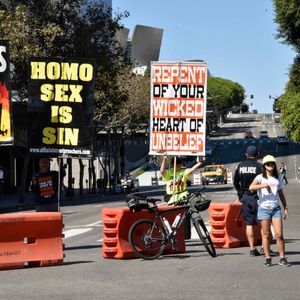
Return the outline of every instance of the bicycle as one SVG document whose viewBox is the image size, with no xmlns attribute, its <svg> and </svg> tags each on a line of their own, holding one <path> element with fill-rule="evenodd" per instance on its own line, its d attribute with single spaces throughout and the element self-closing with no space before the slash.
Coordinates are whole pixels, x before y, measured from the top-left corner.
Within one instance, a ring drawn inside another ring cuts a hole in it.
<svg viewBox="0 0 300 300">
<path fill-rule="evenodd" d="M 213 257 L 216 257 L 216 252 L 208 231 L 199 212 L 208 209 L 211 200 L 206 198 L 200 193 L 205 189 L 203 188 L 198 191 L 190 194 L 188 197 L 188 204 L 185 204 L 161 211 L 158 208 L 157 203 L 160 199 L 149 198 L 140 194 L 132 194 L 128 196 L 127 206 L 134 211 L 139 211 L 142 209 L 148 209 L 149 212 L 154 214 L 153 219 L 142 219 L 135 222 L 131 227 L 129 231 L 128 239 L 132 249 L 138 257 L 149 260 L 158 258 L 163 252 L 166 246 L 171 245 L 173 249 L 176 249 L 176 235 L 181 225 L 186 217 L 190 218 L 194 226 L 199 237 L 208 253 Z M 171 227 L 163 215 L 164 213 L 179 210 L 182 208 L 186 209 L 182 215 L 178 214 L 175 218 Z"/>
</svg>

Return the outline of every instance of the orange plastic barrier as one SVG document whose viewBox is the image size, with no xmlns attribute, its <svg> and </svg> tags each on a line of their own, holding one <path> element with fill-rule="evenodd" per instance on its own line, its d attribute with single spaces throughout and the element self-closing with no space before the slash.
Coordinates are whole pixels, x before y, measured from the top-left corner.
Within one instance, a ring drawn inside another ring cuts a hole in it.
<svg viewBox="0 0 300 300">
<path fill-rule="evenodd" d="M 39 212 L 41 213 L 7 214 L 0 214 L 0 269 L 9 269 L 22 268 L 27 265 L 30 266 L 42 266 L 59 265 L 63 263 L 64 254 L 63 253 L 63 245 L 62 241 L 63 235 L 62 230 L 63 226 L 61 213 L 51 212 Z"/>
<path fill-rule="evenodd" d="M 238 219 L 236 219 L 239 213 L 242 206 L 240 202 L 234 202 L 232 203 L 211 203 L 209 209 L 210 222 L 211 226 L 211 231 L 210 235 L 214 245 L 217 248 L 231 248 L 243 246 L 247 246 L 248 244 L 246 233 L 246 225 L 243 219 L 243 215 L 241 213 Z M 254 226 L 254 241 L 255 245 L 260 244 L 261 242 L 261 236 L 260 225 L 256 225 L 258 226 Z"/>
<path fill-rule="evenodd" d="M 103 237 L 102 256 L 105 258 L 135 258 L 136 256 L 132 249 L 128 240 L 128 233 L 130 228 L 133 223 L 140 219 L 153 219 L 154 215 L 149 213 L 148 210 L 143 210 L 139 212 L 132 212 L 129 208 L 123 207 L 125 208 L 105 208 L 102 210 L 103 232 Z M 182 224 L 177 234 L 177 250 L 172 250 L 171 246 L 165 249 L 166 253 L 185 253 L 184 229 Z M 180 209 L 178 210 L 164 213 L 163 215 L 169 222 L 171 224 L 179 212 L 183 213 L 185 209 Z M 169 209 L 171 206 L 162 206 L 158 209 L 162 210 Z"/>
</svg>

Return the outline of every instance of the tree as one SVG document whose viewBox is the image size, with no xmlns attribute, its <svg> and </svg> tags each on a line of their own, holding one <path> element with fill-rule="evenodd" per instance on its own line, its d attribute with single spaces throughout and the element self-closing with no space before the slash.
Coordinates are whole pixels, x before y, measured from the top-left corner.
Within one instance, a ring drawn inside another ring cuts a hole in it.
<svg viewBox="0 0 300 300">
<path fill-rule="evenodd" d="M 291 92 L 289 93 L 285 93 L 282 97 L 282 103 L 281 107 L 282 115 L 282 122 L 284 127 L 288 130 L 290 138 L 295 141 L 300 141 L 300 115 L 299 111 L 300 103 L 300 93 L 298 92 Z"/>
<path fill-rule="evenodd" d="M 114 38 L 117 30 L 121 28 L 119 24 L 120 19 L 127 16 L 127 12 L 112 17 L 112 11 L 101 4 L 83 0 L 70 0 L 58 1 L 48 0 L 42 1 L 36 0 L 18 1 L 20 4 L 8 11 L 0 10 L 0 38 L 10 40 L 10 46 L 11 60 L 14 67 L 14 73 L 12 79 L 12 89 L 16 90 L 25 97 L 27 96 L 29 57 L 72 57 L 92 59 L 94 63 L 95 83 L 95 100 L 94 119 L 102 122 L 102 116 L 113 116 L 118 110 L 122 102 L 128 100 L 119 89 L 117 78 L 127 64 L 124 58 L 123 51 Z"/>
<path fill-rule="evenodd" d="M 241 111 L 242 113 L 246 113 L 249 112 L 249 108 L 248 104 L 244 103 L 241 105 Z"/>
<path fill-rule="evenodd" d="M 276 98 L 274 100 L 273 107 L 273 111 L 276 113 L 280 113 L 281 111 L 282 101 L 281 97 Z"/>
<path fill-rule="evenodd" d="M 231 108 L 234 106 L 238 106 L 242 104 L 245 97 L 245 90 L 241 85 L 230 80 L 225 79 L 217 77 L 208 77 L 207 90 L 207 102 L 208 106 L 216 106 L 221 109 Z"/>
<path fill-rule="evenodd" d="M 274 0 L 275 16 L 275 22 L 280 26 L 278 26 L 276 38 L 282 40 L 282 42 L 292 46 L 299 52 L 300 48 L 300 21 L 299 23 L 300 17 L 300 8 L 298 0 Z"/>
<path fill-rule="evenodd" d="M 119 97 L 122 97 L 123 99 L 118 108 L 113 115 L 111 115 L 108 121 L 105 121 L 106 125 L 102 128 L 107 131 L 108 140 L 106 141 L 113 154 L 115 163 L 114 174 L 114 178 L 118 179 L 124 172 L 125 158 L 125 152 L 124 141 L 125 137 L 133 134 L 136 130 L 145 129 L 146 124 L 149 122 L 150 108 L 150 78 L 148 73 L 144 76 L 134 74 L 129 66 L 123 69 L 118 75 L 117 80 L 117 85 L 119 93 Z"/>
<path fill-rule="evenodd" d="M 110 88 L 114 81 L 112 77 L 116 76 L 119 70 L 123 65 L 123 51 L 114 38 L 116 31 L 121 28 L 119 24 L 120 19 L 127 16 L 127 13 L 121 14 L 113 18 L 111 10 L 100 4 L 91 3 L 86 0 L 70 0 L 58 1 L 48 0 L 44 1 L 32 0 L 27 1 L 18 1 L 25 4 L 19 5 L 9 13 L 6 11 L 0 11 L 0 37 L 11 40 L 11 59 L 14 65 L 16 75 L 12 83 L 14 89 L 20 91 L 20 89 L 26 93 L 28 81 L 28 58 L 33 56 L 44 57 L 75 57 L 91 59 L 95 61 L 95 76 L 96 86 L 99 91 L 96 95 L 96 101 L 102 102 L 97 106 L 102 106 L 103 102 L 100 98 L 106 98 L 111 96 L 111 91 L 115 90 Z M 110 101 L 112 104 L 115 98 L 111 98 Z M 104 105 L 104 110 L 108 107 Z M 121 99 L 116 98 L 117 102 Z"/>
<path fill-rule="evenodd" d="M 291 46 L 295 49 L 297 55 L 289 71 L 289 79 L 285 89 L 284 93 L 276 103 L 276 109 L 282 112 L 282 116 L 281 119 L 284 126 L 289 133 L 291 139 L 298 141 L 300 140 L 300 111 L 299 113 L 300 86 L 300 11 L 299 0 L 274 0 L 275 16 L 275 21 L 278 25 L 276 38 L 281 40 L 282 42 Z"/>
<path fill-rule="evenodd" d="M 55 46 L 55 37 L 62 33 L 61 28 L 53 23 L 49 23 L 47 27 L 40 27 L 38 22 L 31 14 L 26 6 L 21 5 L 16 7 L 16 9 L 10 13 L 4 10 L 0 11 L 0 37 L 10 41 L 10 55 L 14 68 L 11 85 L 12 85 L 12 89 L 16 90 L 25 97 L 27 96 L 28 74 L 28 57 L 40 56 L 44 57 L 46 52 L 50 52 Z M 45 46 L 43 50 L 40 43 L 36 41 L 43 40 Z"/>
<path fill-rule="evenodd" d="M 285 89 L 286 94 L 287 93 L 300 93 L 300 54 L 296 56 L 293 63 L 290 68 L 289 73 L 289 79 Z"/>
</svg>

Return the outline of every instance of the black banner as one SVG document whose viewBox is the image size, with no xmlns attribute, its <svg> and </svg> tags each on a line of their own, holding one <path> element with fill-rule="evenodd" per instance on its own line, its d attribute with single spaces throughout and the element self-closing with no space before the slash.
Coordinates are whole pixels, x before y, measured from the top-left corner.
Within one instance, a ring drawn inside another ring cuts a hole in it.
<svg viewBox="0 0 300 300">
<path fill-rule="evenodd" d="M 9 50 L 9 46 L 8 41 L 4 40 L 0 40 L 0 146 L 13 145 L 12 124 L 11 110 L 10 91 L 10 67 Z"/>
<path fill-rule="evenodd" d="M 51 154 L 51 156 L 90 156 L 92 143 L 92 130 L 91 126 L 93 107 L 93 92 L 94 88 L 93 73 L 93 63 L 77 59 L 55 59 L 35 58 L 30 61 L 30 80 L 28 93 L 29 101 L 30 130 L 29 131 L 29 149 L 31 153 L 40 154 Z"/>
</svg>

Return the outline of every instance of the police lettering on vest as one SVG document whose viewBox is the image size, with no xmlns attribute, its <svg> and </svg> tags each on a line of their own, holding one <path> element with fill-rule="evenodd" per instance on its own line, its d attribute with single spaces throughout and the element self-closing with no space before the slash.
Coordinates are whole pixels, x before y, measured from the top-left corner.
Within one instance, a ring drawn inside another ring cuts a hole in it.
<svg viewBox="0 0 300 300">
<path fill-rule="evenodd" d="M 251 167 L 245 166 L 247 167 L 240 167 L 239 169 L 239 173 L 242 174 L 257 174 L 257 168 L 255 167 Z"/>
</svg>

